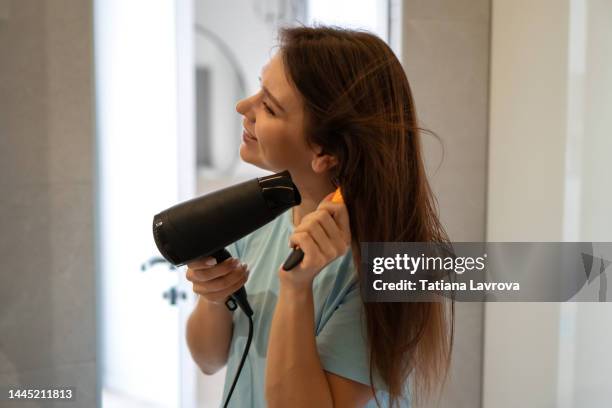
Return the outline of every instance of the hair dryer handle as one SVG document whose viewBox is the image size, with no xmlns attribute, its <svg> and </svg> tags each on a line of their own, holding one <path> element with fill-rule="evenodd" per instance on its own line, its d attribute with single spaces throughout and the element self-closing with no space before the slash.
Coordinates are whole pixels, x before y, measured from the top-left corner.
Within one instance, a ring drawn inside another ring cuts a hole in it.
<svg viewBox="0 0 612 408">
<path fill-rule="evenodd" d="M 303 259 L 304 255 L 303 251 L 299 248 L 296 247 L 287 258 L 284 263 L 283 265 L 283 269 L 287 271 L 291 270 L 292 269 L 300 263 Z"/>
<path fill-rule="evenodd" d="M 247 294 L 243 285 L 242 287 L 235 292 L 230 296 L 226 302 L 226 305 L 230 311 L 236 310 L 236 305 L 240 307 L 248 316 L 253 316 L 253 311 L 248 302 L 247 298 Z M 231 257 L 231 253 L 224 248 L 210 255 L 216 259 L 217 263 L 220 263 Z"/>
</svg>

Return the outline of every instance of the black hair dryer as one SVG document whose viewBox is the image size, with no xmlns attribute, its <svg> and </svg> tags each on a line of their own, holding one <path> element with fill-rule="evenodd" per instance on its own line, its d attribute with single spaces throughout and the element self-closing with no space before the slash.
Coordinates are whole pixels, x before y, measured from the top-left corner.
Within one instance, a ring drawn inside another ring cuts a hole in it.
<svg viewBox="0 0 612 408">
<path fill-rule="evenodd" d="M 297 188 L 294 184 L 288 171 L 278 173 L 240 183 L 176 205 L 165 210 L 153 217 L 153 234 L 156 245 L 163 257 L 175 266 L 180 266 L 202 257 L 213 256 L 219 264 L 231 256 L 225 247 L 263 226 L 291 207 L 300 204 L 301 197 Z M 250 317 L 253 313 L 248 303 L 245 289 L 242 287 L 227 300 L 226 305 L 233 311 L 238 305 Z"/>
</svg>

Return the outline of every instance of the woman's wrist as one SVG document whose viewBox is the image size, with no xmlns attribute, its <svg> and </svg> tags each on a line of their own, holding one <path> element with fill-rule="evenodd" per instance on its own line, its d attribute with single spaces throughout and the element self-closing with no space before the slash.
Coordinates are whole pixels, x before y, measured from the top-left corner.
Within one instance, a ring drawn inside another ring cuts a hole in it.
<svg viewBox="0 0 612 408">
<path fill-rule="evenodd" d="M 220 314 L 227 315 L 231 316 L 231 312 L 228 309 L 225 303 L 214 302 L 201 295 L 198 295 L 198 303 L 202 307 L 211 312 L 216 314 Z"/>
<path fill-rule="evenodd" d="M 301 300 L 306 300 L 312 297 L 312 285 L 313 279 L 305 280 L 296 280 L 286 276 L 280 279 L 279 292 L 279 296 L 286 295 L 292 299 Z M 281 274 L 290 274 L 292 271 L 281 271 Z"/>
</svg>

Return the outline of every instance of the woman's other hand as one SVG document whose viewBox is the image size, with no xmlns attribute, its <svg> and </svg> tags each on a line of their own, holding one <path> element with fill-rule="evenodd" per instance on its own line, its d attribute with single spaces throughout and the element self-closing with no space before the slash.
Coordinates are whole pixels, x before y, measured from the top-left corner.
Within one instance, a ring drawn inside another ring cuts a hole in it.
<svg viewBox="0 0 612 408">
<path fill-rule="evenodd" d="M 279 273 L 281 283 L 297 287 L 310 287 L 316 275 L 328 264 L 338 257 L 346 253 L 351 246 L 351 236 L 348 212 L 345 203 L 331 202 L 333 191 L 323 199 L 316 210 L 306 215 L 295 229 L 289 239 L 289 248 L 297 246 L 305 253 L 301 262 L 288 272 L 281 267 Z"/>
<path fill-rule="evenodd" d="M 193 283 L 193 291 L 206 299 L 207 301 L 218 304 L 224 304 L 228 297 L 236 291 L 246 283 L 249 272 L 246 264 L 241 264 L 239 260 L 235 258 L 229 258 L 216 265 L 214 257 L 206 257 L 187 264 L 188 268 L 186 274 L 186 278 Z"/>
</svg>

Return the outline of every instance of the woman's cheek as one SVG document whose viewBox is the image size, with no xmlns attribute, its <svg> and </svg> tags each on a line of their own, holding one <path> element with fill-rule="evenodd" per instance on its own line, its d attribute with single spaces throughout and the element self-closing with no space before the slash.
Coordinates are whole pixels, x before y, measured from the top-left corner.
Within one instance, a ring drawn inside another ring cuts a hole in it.
<svg viewBox="0 0 612 408">
<path fill-rule="evenodd" d="M 256 134 L 259 140 L 261 153 L 265 162 L 272 167 L 282 170 L 296 167 L 302 161 L 307 149 L 300 140 L 301 135 L 300 132 L 293 123 L 287 123 L 279 119 L 261 118 L 256 125 Z"/>
<path fill-rule="evenodd" d="M 268 136 L 261 140 L 261 149 L 262 153 L 265 157 L 265 159 L 272 167 L 276 168 L 280 168 L 285 166 L 285 159 L 283 156 L 281 143 L 278 138 Z"/>
</svg>

